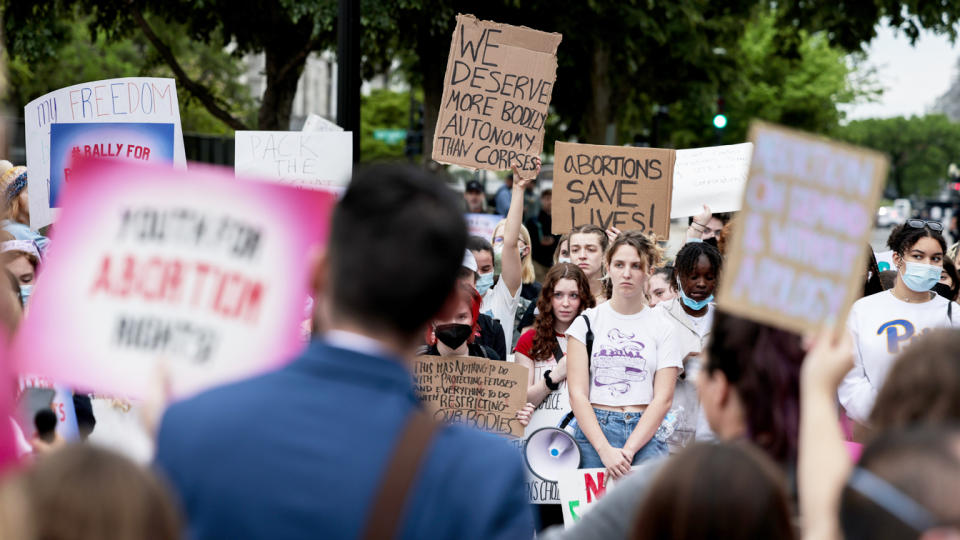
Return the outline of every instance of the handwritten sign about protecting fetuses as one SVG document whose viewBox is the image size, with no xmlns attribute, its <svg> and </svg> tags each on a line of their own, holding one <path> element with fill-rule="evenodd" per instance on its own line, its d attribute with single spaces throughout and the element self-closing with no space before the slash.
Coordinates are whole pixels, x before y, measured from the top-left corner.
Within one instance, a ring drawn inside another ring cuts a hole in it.
<svg viewBox="0 0 960 540">
<path fill-rule="evenodd" d="M 436 420 L 461 423 L 487 431 L 521 437 L 525 431 L 516 416 L 517 411 L 526 404 L 528 368 L 517 364 L 471 357 L 418 356 L 414 361 L 413 370 L 418 395 Z"/>
<path fill-rule="evenodd" d="M 434 134 L 432 158 L 439 162 L 492 170 L 502 170 L 517 166 L 520 170 L 531 171 L 536 168 L 534 160 L 542 151 L 545 124 L 556 75 L 557 62 L 556 51 L 562 38 L 560 34 L 480 20 L 471 15 L 459 14 L 453 36 L 444 81 L 443 96 Z"/>
<path fill-rule="evenodd" d="M 555 147 L 552 230 L 554 234 L 568 233 L 571 228 L 586 224 L 594 224 L 604 229 L 615 227 L 624 230 L 637 230 L 654 233 L 665 239 L 669 236 L 671 207 L 672 181 L 676 151 L 667 149 L 610 146 L 557 142 Z"/>
<path fill-rule="evenodd" d="M 860 297 L 865 277 L 865 259 L 873 225 L 875 211 L 887 173 L 887 158 L 879 153 L 791 130 L 757 122 L 750 128 L 754 150 L 740 216 L 736 220 L 717 298 L 719 307 L 729 312 L 796 332 L 815 329 L 830 320 L 842 325 L 853 302 Z"/>
</svg>

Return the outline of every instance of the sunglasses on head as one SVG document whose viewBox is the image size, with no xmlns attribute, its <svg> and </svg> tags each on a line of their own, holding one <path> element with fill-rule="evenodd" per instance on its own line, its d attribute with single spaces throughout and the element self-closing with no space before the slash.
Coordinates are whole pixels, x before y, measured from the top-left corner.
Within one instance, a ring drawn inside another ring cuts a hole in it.
<svg viewBox="0 0 960 540">
<path fill-rule="evenodd" d="M 906 221 L 907 226 L 920 229 L 926 227 L 933 231 L 938 232 L 943 232 L 943 225 L 939 222 L 935 221 L 931 221 L 920 219 L 910 219 Z"/>
</svg>

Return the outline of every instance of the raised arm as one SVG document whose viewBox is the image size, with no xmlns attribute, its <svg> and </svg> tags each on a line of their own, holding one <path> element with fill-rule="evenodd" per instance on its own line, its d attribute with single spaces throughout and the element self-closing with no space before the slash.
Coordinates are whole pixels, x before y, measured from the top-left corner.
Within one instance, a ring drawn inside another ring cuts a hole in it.
<svg viewBox="0 0 960 540">
<path fill-rule="evenodd" d="M 852 366 L 852 347 L 849 333 L 841 332 L 839 338 L 830 330 L 823 330 L 816 337 L 812 348 L 804 360 L 801 372 L 801 408 L 799 433 L 798 477 L 799 501 L 804 539 L 831 540 L 840 539 L 839 509 L 842 490 L 852 467 L 837 417 L 836 398 L 837 385 Z"/>
<path fill-rule="evenodd" d="M 536 169 L 532 177 L 523 178 L 517 168 L 513 168 L 514 181 L 512 190 L 510 207 L 505 222 L 503 236 L 504 234 L 500 279 L 504 281 L 511 295 L 515 295 L 521 284 L 521 276 L 522 270 L 520 253 L 518 247 L 518 242 L 523 216 L 524 191 L 528 185 L 536 179 L 540 171 L 540 159 L 536 158 Z"/>
</svg>

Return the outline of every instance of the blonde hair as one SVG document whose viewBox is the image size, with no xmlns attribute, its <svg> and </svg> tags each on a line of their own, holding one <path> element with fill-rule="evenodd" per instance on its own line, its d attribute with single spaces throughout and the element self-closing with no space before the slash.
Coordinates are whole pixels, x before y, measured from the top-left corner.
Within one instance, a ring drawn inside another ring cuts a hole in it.
<svg viewBox="0 0 960 540">
<path fill-rule="evenodd" d="M 536 281 L 535 270 L 532 260 L 532 247 L 531 238 L 528 230 L 522 223 L 520 226 L 520 238 L 526 245 L 528 249 L 527 254 L 521 257 L 521 282 L 524 284 L 529 284 Z M 505 228 L 506 219 L 502 219 L 495 228 L 491 240 L 492 245 L 493 239 L 497 236 L 497 232 Z"/>
<path fill-rule="evenodd" d="M 16 197 L 3 207 L 3 218 L 19 223 L 25 224 L 29 224 L 30 219 L 28 195 L 28 190 L 25 185 Z M 27 173 L 26 167 L 18 166 L 5 170 L 0 178 L 0 195 L 2 195 L 4 204 L 7 191 L 11 184 L 19 177 L 23 174 Z"/>
<path fill-rule="evenodd" d="M 613 241 L 606 251 L 605 258 L 608 268 L 611 263 L 613 255 L 618 248 L 625 245 L 635 248 L 641 258 L 645 259 L 648 270 L 656 267 L 660 265 L 663 259 L 664 250 L 657 243 L 656 235 L 648 234 L 635 230 L 623 232 Z"/>
</svg>

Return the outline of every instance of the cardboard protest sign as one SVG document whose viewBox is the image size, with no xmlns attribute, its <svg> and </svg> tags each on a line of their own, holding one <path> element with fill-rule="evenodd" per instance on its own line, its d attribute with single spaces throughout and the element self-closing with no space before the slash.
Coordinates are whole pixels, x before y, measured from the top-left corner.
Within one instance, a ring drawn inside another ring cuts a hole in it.
<svg viewBox="0 0 960 540">
<path fill-rule="evenodd" d="M 186 167 L 186 161 L 175 81 L 171 79 L 133 77 L 87 82 L 53 91 L 30 102 L 24 108 L 26 147 L 31 227 L 38 230 L 56 220 L 58 208 L 50 208 L 51 168 L 51 128 L 52 124 L 83 123 L 150 123 L 173 124 L 173 163 L 179 167 Z"/>
<path fill-rule="evenodd" d="M 162 167 L 97 160 L 79 163 L 63 193 L 64 208 L 45 267 L 31 299 L 31 308 L 15 339 L 12 352 L 20 370 L 91 392 L 142 399 L 156 383 L 160 361 L 168 372 L 173 393 L 178 396 L 279 365 L 300 349 L 299 329 L 308 278 L 307 254 L 324 240 L 334 196 L 326 192 L 301 190 L 264 182 L 238 182 L 230 172 L 198 165 L 188 172 Z M 54 327 L 58 339 L 49 339 Z"/>
<path fill-rule="evenodd" d="M 415 360 L 413 370 L 418 394 L 421 400 L 437 420 L 461 423 L 487 431 L 517 436 L 522 435 L 524 428 L 516 417 L 516 412 L 526 404 L 527 368 L 513 363 L 470 357 L 419 356 Z"/>
<path fill-rule="evenodd" d="M 562 38 L 560 34 L 486 21 L 479 21 L 474 16 L 459 14 L 454 32 L 445 75 L 442 101 L 434 134 L 432 158 L 439 162 L 492 170 L 504 170 L 516 165 L 520 170 L 533 171 L 536 167 L 532 158 L 539 157 L 543 146 L 544 128 L 556 75 L 556 52 Z"/>
<path fill-rule="evenodd" d="M 235 171 L 238 176 L 248 175 L 303 187 L 343 187 L 349 183 L 353 162 L 352 155 L 353 147 L 351 132 L 318 131 L 302 132 L 235 131 Z"/>
<path fill-rule="evenodd" d="M 675 151 L 667 149 L 595 145 L 557 142 L 555 146 L 552 228 L 553 234 L 565 234 L 573 227 L 588 224 L 595 224 L 604 229 L 616 227 L 622 230 L 637 230 L 654 233 L 666 240 L 669 235 Z"/>
<path fill-rule="evenodd" d="M 497 225 L 504 217 L 494 214 L 469 213 L 464 216 L 467 222 L 468 231 L 471 236 L 478 236 L 490 242 Z"/>
<path fill-rule="evenodd" d="M 560 501 L 565 528 L 571 527 L 575 523 L 589 510 L 595 502 L 603 497 L 617 482 L 607 477 L 604 468 L 595 468 L 591 469 L 575 469 L 561 476 L 557 483 L 559 488 Z"/>
<path fill-rule="evenodd" d="M 850 307 L 861 294 L 865 275 L 866 248 L 869 244 L 875 211 L 887 173 L 887 158 L 879 153 L 758 122 L 751 127 L 751 139 L 755 146 L 741 213 L 735 224 L 717 298 L 719 307 L 731 313 L 797 332 L 814 329 L 829 321 L 841 326 L 845 320 Z"/>
<path fill-rule="evenodd" d="M 679 218 L 697 215 L 703 211 L 702 204 L 707 204 L 714 213 L 739 211 L 748 174 L 753 146 L 751 142 L 733 145 L 677 150 L 673 179 L 673 191 L 670 218 Z"/>
<path fill-rule="evenodd" d="M 98 157 L 128 161 L 136 161 L 150 163 L 172 164 L 174 157 L 174 125 L 169 123 L 76 123 L 74 124 L 52 124 L 50 130 L 51 149 L 50 156 L 50 169 L 49 206 L 55 209 L 57 199 L 64 183 L 70 180 L 71 162 L 76 157 Z"/>
</svg>

